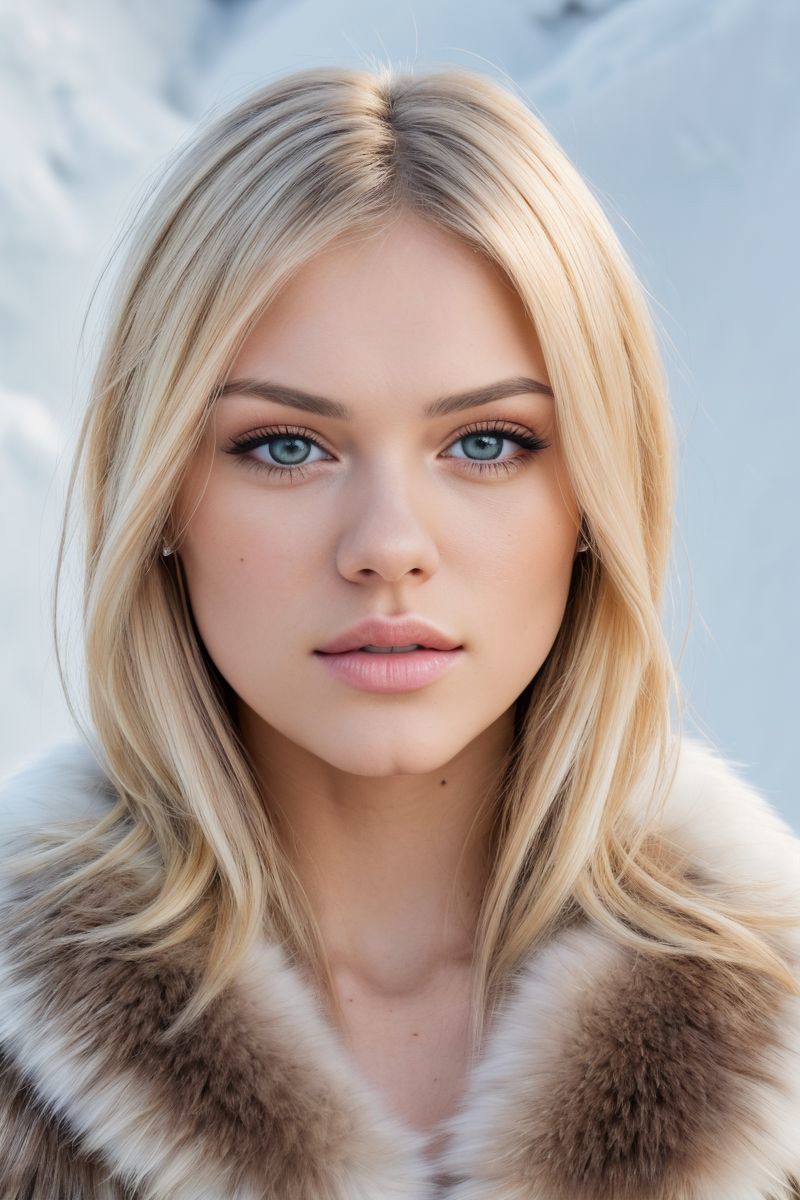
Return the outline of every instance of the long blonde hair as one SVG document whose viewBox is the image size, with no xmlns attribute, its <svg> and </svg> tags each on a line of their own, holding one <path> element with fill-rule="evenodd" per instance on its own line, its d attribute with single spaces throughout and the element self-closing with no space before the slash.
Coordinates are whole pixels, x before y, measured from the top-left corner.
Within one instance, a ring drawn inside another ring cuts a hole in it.
<svg viewBox="0 0 800 1200">
<path fill-rule="evenodd" d="M 313 914 L 289 862 L 237 729 L 228 686 L 215 669 L 195 628 L 178 557 L 160 557 L 162 535 L 179 545 L 181 532 L 170 529 L 174 499 L 238 349 L 283 283 L 335 238 L 379 231 L 404 210 L 412 210 L 468 242 L 501 267 L 518 293 L 541 342 L 555 398 L 557 424 L 591 549 L 577 556 L 564 621 L 543 666 L 517 702 L 514 743 L 486 805 L 492 805 L 491 872 L 479 919 L 474 954 L 473 1050 L 478 1051 L 485 1018 L 528 955 L 561 925 L 584 913 L 623 941 L 650 953 L 687 954 L 733 968 L 748 967 L 795 993 L 800 991 L 786 963 L 757 927 L 769 925 L 756 902 L 703 889 L 644 829 L 625 820 L 625 799 L 648 778 L 654 813 L 672 785 L 680 738 L 670 727 L 670 703 L 681 696 L 661 622 L 673 513 L 673 440 L 665 376 L 644 292 L 599 202 L 542 123 L 513 92 L 481 75 L 457 68 L 418 73 L 386 67 L 374 71 L 314 67 L 277 78 L 206 124 L 175 154 L 135 225 L 118 277 L 69 482 L 56 571 L 55 612 L 74 485 L 82 470 L 85 519 L 84 650 L 91 733 L 118 798 L 103 820 L 67 844 L 39 851 L 40 861 L 74 863 L 52 894 L 83 886 L 152 852 L 161 864 L 157 885 L 133 911 L 113 912 L 74 938 L 101 944 L 119 940 L 133 957 L 183 945 L 200 929 L 209 930 L 207 969 L 173 1031 L 198 1015 L 231 978 L 248 946 L 266 929 L 332 998 L 332 981 Z"/>
</svg>

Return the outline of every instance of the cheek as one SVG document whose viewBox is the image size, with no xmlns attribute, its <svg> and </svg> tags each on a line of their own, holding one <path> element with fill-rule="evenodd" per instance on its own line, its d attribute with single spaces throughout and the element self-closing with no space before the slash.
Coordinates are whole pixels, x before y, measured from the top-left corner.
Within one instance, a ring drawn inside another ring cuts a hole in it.
<svg viewBox="0 0 800 1200">
<path fill-rule="evenodd" d="M 495 503 L 471 510 L 462 530 L 462 554 L 470 553 L 478 580 L 495 587 L 502 581 L 501 592 L 532 594 L 569 579 L 577 537 L 577 515 L 570 496 L 559 487 L 558 477 L 542 471 L 538 477 L 526 481 L 528 486 L 499 495 Z"/>
<path fill-rule="evenodd" d="M 291 632 L 295 638 L 306 629 L 310 638 L 316 630 L 312 612 L 305 610 L 305 597 L 310 607 L 314 580 L 320 578 L 320 565 L 310 536 L 316 524 L 309 522 L 303 536 L 298 536 L 297 522 L 281 519 L 280 505 L 273 503 L 268 514 L 254 497 L 253 490 L 209 485 L 201 504 L 196 508 L 181 549 L 181 560 L 186 577 L 193 614 L 204 643 L 218 668 L 234 687 L 257 658 L 261 665 L 277 662 Z"/>
<path fill-rule="evenodd" d="M 490 634 L 498 648 L 507 648 L 497 659 L 535 673 L 548 653 L 563 619 L 572 576 L 576 538 L 577 514 L 569 506 L 569 496 L 544 477 L 497 506 L 497 510 L 483 517 L 480 527 L 468 530 L 461 544 L 461 558 L 471 561 L 470 604 L 480 622 L 479 635 Z"/>
</svg>

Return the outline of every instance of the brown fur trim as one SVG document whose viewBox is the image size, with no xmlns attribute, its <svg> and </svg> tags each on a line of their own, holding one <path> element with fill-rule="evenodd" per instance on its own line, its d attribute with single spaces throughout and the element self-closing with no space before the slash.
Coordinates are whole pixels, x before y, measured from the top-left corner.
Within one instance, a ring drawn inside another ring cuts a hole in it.
<svg viewBox="0 0 800 1200">
<path fill-rule="evenodd" d="M 547 1129 L 527 1147 L 529 1170 L 547 1179 L 548 1195 L 557 1200 L 667 1200 L 687 1194 L 730 1143 L 729 1132 L 746 1118 L 742 1086 L 748 1079 L 770 1082 L 761 1054 L 768 1047 L 777 1004 L 776 990 L 764 982 L 760 987 L 762 1002 L 751 1009 L 744 1008 L 735 984 L 719 970 L 690 958 L 659 958 L 635 954 L 625 975 L 610 981 L 591 997 L 567 1051 L 562 1080 L 551 1097 Z"/>
<path fill-rule="evenodd" d="M 751 1006 L 743 1003 L 743 968 L 729 970 L 686 956 L 661 956 L 614 944 L 604 931 L 589 925 L 569 930 L 539 952 L 526 967 L 471 1082 L 466 1104 L 451 1122 L 452 1141 L 438 1162 L 439 1169 L 463 1170 L 465 1182 L 455 1186 L 450 1200 L 726 1200 L 733 1196 L 767 1197 L 779 1179 L 771 1173 L 773 1122 L 780 1137 L 783 1114 L 774 1101 L 783 1094 L 792 1051 L 783 1038 L 794 1036 L 784 994 L 772 983 L 760 980 Z"/>
<path fill-rule="evenodd" d="M 41 1105 L 33 1088 L 0 1048 L 0 1145 L 4 1149 L 0 1169 L 0 1200 L 136 1200 L 142 1194 L 112 1178 L 108 1166 L 99 1155 L 88 1152 L 81 1147 L 80 1141 L 63 1118 L 56 1118 Z"/>
<path fill-rule="evenodd" d="M 154 864 L 137 862 L 60 905 L 26 919 L 20 905 L 25 890 L 0 873 L 0 1076 L 0 1200 L 297 1200 L 523 1200 L 800 1200 L 800 1001 L 743 971 L 687 957 L 635 951 L 592 921 L 570 922 L 522 965 L 468 1078 L 459 1111 L 437 1133 L 451 1136 L 437 1162 L 424 1162 L 429 1140 L 392 1116 L 379 1093 L 361 1077 L 300 973 L 273 942 L 256 942 L 224 993 L 170 1046 L 159 1035 L 191 995 L 206 959 L 207 943 L 198 931 L 188 946 L 133 961 L 119 950 L 58 944 L 61 936 L 139 908 Z M 764 913 L 796 911 L 800 844 L 758 795 L 697 747 L 690 748 L 660 831 L 698 883 L 701 871 L 727 892 L 763 896 Z M 63 812 L 106 805 L 106 786 L 82 753 L 60 751 L 0 793 L 0 849 L 30 821 L 57 831 Z M 800 928 L 779 938 L 800 964 Z M 42 879 L 28 884 L 40 896 Z"/>
<path fill-rule="evenodd" d="M 118 875 L 87 886 L 80 895 L 32 923 L 15 926 L 13 901 L 3 913 L 3 947 L 20 993 L 26 1019 L 54 1041 L 56 1059 L 75 1076 L 73 1101 L 85 1115 L 85 1135 L 107 1150 L 117 1170 L 132 1164 L 138 1184 L 155 1188 L 153 1195 L 189 1197 L 214 1195 L 244 1197 L 276 1196 L 284 1200 L 349 1200 L 350 1195 L 379 1200 L 386 1194 L 404 1200 L 423 1198 L 423 1137 L 370 1110 L 368 1095 L 348 1072 L 334 1039 L 312 1007 L 301 1017 L 304 997 L 276 946 L 263 946 L 265 972 L 259 977 L 257 959 L 218 997 L 183 1036 L 165 1045 L 158 1036 L 188 1000 L 203 966 L 203 941 L 134 962 L 114 950 L 57 944 L 61 934 L 91 927 L 94 911 L 121 913 L 135 881 Z"/>
</svg>

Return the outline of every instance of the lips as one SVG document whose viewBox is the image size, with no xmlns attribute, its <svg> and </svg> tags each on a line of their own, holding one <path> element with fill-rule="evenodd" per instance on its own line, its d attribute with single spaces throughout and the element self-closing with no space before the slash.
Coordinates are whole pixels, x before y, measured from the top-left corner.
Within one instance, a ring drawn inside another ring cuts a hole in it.
<svg viewBox="0 0 800 1200">
<path fill-rule="evenodd" d="M 339 682 L 351 688 L 372 693 L 399 693 L 416 691 L 434 683 L 465 660 L 462 647 L 449 650 L 420 649 L 403 653 L 368 653 L 356 649 L 337 653 L 320 653 L 321 667 Z"/>
<path fill-rule="evenodd" d="M 314 652 L 326 654 L 341 654 L 368 645 L 380 647 L 419 645 L 426 649 L 439 650 L 451 650 L 461 648 L 460 642 L 424 619 L 410 615 L 399 618 L 370 617 L 351 627 L 319 648 Z"/>
</svg>

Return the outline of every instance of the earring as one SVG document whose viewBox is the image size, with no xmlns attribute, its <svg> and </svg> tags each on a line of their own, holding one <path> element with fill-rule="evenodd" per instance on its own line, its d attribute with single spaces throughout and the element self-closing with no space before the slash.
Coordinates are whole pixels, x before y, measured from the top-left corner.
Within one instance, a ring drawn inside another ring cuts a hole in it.
<svg viewBox="0 0 800 1200">
<path fill-rule="evenodd" d="M 582 523 L 581 530 L 581 538 L 579 544 L 577 548 L 577 553 L 585 552 L 590 549 L 590 546 L 583 531 L 584 527 Z"/>
<path fill-rule="evenodd" d="M 161 553 L 162 557 L 167 557 L 174 553 L 174 549 L 167 545 L 166 541 L 162 541 L 162 549 Z"/>
</svg>

